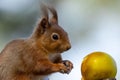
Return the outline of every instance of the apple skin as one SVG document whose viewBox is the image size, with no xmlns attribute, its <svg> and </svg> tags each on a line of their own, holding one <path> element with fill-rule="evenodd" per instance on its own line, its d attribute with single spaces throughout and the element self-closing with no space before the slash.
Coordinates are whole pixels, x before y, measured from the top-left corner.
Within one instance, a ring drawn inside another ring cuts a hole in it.
<svg viewBox="0 0 120 80">
<path fill-rule="evenodd" d="M 104 52 L 93 52 L 84 57 L 83 62 L 82 60 L 81 68 L 82 80 L 100 80 L 108 78 L 115 78 L 115 77 L 117 73 L 117 68 L 115 60 L 108 54 Z"/>
</svg>

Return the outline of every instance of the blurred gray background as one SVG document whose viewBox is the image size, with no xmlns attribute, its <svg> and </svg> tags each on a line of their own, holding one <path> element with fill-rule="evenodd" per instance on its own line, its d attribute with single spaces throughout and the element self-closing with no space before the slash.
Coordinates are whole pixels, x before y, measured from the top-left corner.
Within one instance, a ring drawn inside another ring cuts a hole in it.
<svg viewBox="0 0 120 80">
<path fill-rule="evenodd" d="M 72 61 L 74 65 L 74 69 L 72 71 L 69 75 L 57 73 L 50 76 L 50 80 L 81 80 L 81 74 L 80 69 L 83 58 L 84 57 L 88 54 L 95 51 L 102 51 L 107 53 L 111 55 L 115 60 L 117 64 L 118 70 L 116 78 L 119 80 L 120 78 L 120 66 L 119 68 L 120 62 L 120 12 L 120 0 L 45 0 L 41 1 L 46 3 L 51 4 L 57 9 L 59 18 L 59 24 L 68 32 L 71 42 L 72 46 L 71 50 L 67 51 L 68 52 L 63 53 L 63 59 L 67 59 Z M 40 0 L 0 0 L 0 51 L 4 48 L 7 43 L 12 40 L 18 38 L 25 38 L 29 36 L 32 32 L 32 31 L 35 26 L 37 19 L 40 18 Z"/>
</svg>

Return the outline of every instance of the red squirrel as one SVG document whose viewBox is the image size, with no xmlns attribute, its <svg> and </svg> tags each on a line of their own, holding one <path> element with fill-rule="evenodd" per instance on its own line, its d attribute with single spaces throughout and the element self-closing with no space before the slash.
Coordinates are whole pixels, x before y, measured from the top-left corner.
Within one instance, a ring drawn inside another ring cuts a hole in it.
<svg viewBox="0 0 120 80">
<path fill-rule="evenodd" d="M 57 12 L 54 8 L 49 6 L 49 7 L 44 5 L 43 7 L 42 5 L 42 10 L 44 14 L 40 20 L 38 22 L 32 34 L 28 38 L 24 39 L 17 39 L 12 41 L 7 44 L 0 54 L 0 80 L 43 80 L 44 76 L 46 76 L 56 72 L 64 73 L 68 73 L 72 70 L 73 66 L 72 62 L 68 60 L 62 60 L 61 53 L 70 49 L 71 47 L 67 32 L 58 24 L 58 19 Z M 49 20 L 49 15 L 48 11 L 50 11 L 52 15 L 52 16 Z"/>
</svg>

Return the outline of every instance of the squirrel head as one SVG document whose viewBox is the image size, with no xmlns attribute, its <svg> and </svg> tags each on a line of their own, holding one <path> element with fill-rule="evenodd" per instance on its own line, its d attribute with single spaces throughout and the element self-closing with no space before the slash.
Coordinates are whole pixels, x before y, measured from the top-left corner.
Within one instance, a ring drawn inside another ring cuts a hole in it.
<svg viewBox="0 0 120 80">
<path fill-rule="evenodd" d="M 71 44 L 70 44 L 67 32 L 60 26 L 59 26 L 58 22 L 58 18 L 56 10 L 52 7 L 50 7 L 42 6 L 42 10 L 44 15 L 38 23 L 37 26 L 34 31 L 31 38 L 34 39 L 35 44 L 36 42 L 37 47 L 45 49 L 47 52 L 52 53 L 61 53 L 70 49 L 71 48 Z M 52 16 L 49 20 L 48 10 L 52 13 Z"/>
</svg>

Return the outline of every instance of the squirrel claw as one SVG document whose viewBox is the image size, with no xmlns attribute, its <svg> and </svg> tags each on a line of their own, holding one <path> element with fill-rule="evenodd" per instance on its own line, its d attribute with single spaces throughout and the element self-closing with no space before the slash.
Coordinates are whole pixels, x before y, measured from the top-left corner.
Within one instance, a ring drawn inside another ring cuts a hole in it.
<svg viewBox="0 0 120 80">
<path fill-rule="evenodd" d="M 61 73 L 65 73 L 65 71 L 63 70 L 61 70 Z"/>
</svg>

